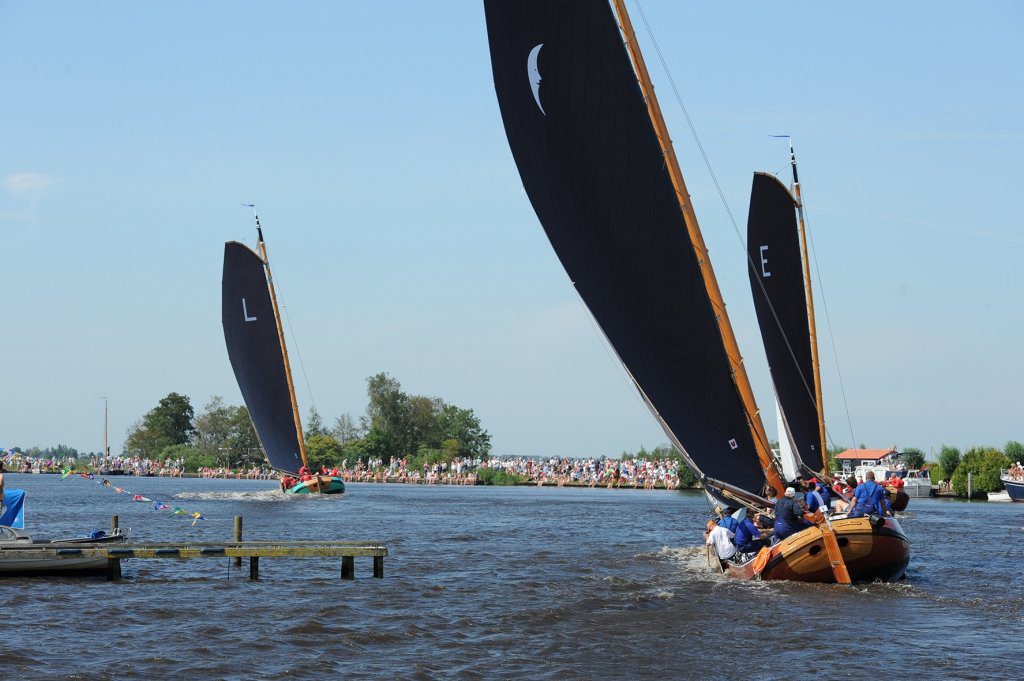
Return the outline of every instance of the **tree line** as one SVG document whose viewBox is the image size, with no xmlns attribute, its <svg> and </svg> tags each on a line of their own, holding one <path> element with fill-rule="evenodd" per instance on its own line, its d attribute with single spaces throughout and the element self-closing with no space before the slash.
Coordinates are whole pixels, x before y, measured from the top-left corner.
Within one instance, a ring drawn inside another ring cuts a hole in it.
<svg viewBox="0 0 1024 681">
<path fill-rule="evenodd" d="M 338 417 L 329 429 L 315 408 L 311 408 L 303 429 L 311 467 L 353 466 L 361 460 L 379 459 L 386 463 L 393 458 L 406 459 L 409 466 L 448 462 L 458 457 L 483 458 L 490 453 L 491 438 L 472 409 L 464 409 L 438 398 L 405 393 L 397 380 L 383 372 L 367 378 L 368 407 L 365 414 L 357 419 L 346 413 Z M 223 398 L 214 395 L 197 416 L 188 396 L 173 391 L 127 430 L 124 454 L 159 461 L 167 459 L 184 460 L 186 470 L 193 471 L 202 467 L 247 467 L 264 465 L 265 459 L 246 407 L 225 404 Z"/>
</svg>

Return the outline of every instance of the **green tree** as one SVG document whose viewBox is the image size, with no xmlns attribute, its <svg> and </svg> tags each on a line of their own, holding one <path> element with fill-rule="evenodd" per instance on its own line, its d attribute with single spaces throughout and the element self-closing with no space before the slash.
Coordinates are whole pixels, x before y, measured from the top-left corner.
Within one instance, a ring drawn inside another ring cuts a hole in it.
<svg viewBox="0 0 1024 681">
<path fill-rule="evenodd" d="M 919 449 L 911 447 L 904 449 L 900 456 L 901 459 L 908 469 L 919 469 L 925 464 L 925 454 Z"/>
<path fill-rule="evenodd" d="M 309 438 L 328 434 L 327 430 L 324 426 L 321 416 L 315 406 L 311 406 L 309 416 L 303 430 L 308 443 Z"/>
<path fill-rule="evenodd" d="M 1011 462 L 1024 461 L 1024 444 L 1020 443 L 1021 442 L 1010 440 L 1012 441 L 1007 442 L 1003 451 L 1005 455 L 1009 458 Z"/>
<path fill-rule="evenodd" d="M 192 444 L 197 451 L 210 456 L 220 461 L 222 465 L 227 465 L 227 461 L 230 456 L 229 445 L 233 427 L 232 420 L 234 408 L 224 404 L 223 398 L 214 394 L 203 408 L 202 413 L 196 417 Z"/>
<path fill-rule="evenodd" d="M 393 457 L 422 457 L 424 450 L 447 452 L 448 460 L 458 454 L 483 458 L 490 450 L 490 436 L 472 410 L 449 405 L 440 398 L 405 394 L 397 380 L 384 372 L 367 378 L 368 407 L 366 415 L 362 420 L 362 452 L 367 456 L 379 457 L 388 462 Z M 356 437 L 359 433 L 347 415 L 336 423 L 335 436 Z M 444 444 L 449 440 L 455 441 L 457 447 Z"/>
<path fill-rule="evenodd" d="M 156 433 L 159 438 L 167 440 L 169 445 L 182 444 L 188 443 L 194 430 L 193 420 L 195 415 L 189 397 L 173 392 L 159 401 L 158 405 L 143 418 L 146 428 Z"/>
<path fill-rule="evenodd" d="M 167 444 L 161 440 L 158 434 L 146 428 L 144 420 L 141 419 L 128 428 L 123 446 L 124 452 L 130 456 L 150 457 L 159 453 Z"/>
<path fill-rule="evenodd" d="M 950 481 L 961 461 L 961 454 L 958 448 L 950 446 L 942 445 L 938 460 L 938 467 L 942 470 L 938 471 L 940 477 L 933 476 L 933 484 L 943 480 Z"/>
<path fill-rule="evenodd" d="M 367 430 L 367 450 L 370 455 L 377 456 L 389 461 L 393 454 L 400 454 L 404 446 L 403 433 L 406 429 L 405 418 L 408 411 L 408 397 L 402 390 L 398 381 L 384 372 L 367 378 L 367 388 L 368 402 L 366 418 Z"/>
<path fill-rule="evenodd" d="M 324 466 L 329 468 L 340 465 L 344 457 L 344 451 L 342 445 L 331 435 L 324 433 L 307 438 L 307 455 L 310 467 L 314 471 Z"/>
<path fill-rule="evenodd" d="M 194 412 L 188 397 L 172 392 L 165 397 L 138 422 L 129 429 L 124 448 L 129 454 L 155 458 L 164 448 L 174 445 L 188 443 L 194 431 Z"/>
<path fill-rule="evenodd" d="M 362 428 L 356 424 L 352 417 L 349 413 L 345 413 L 336 418 L 335 422 L 330 434 L 341 443 L 345 443 L 354 440 L 362 438 L 365 434 Z"/>
<path fill-rule="evenodd" d="M 404 454 L 418 450 L 420 446 L 424 445 L 435 448 L 439 447 L 444 437 L 440 427 L 438 415 L 446 406 L 442 399 L 416 395 L 408 397 L 404 426 L 398 443 L 399 453 Z"/>
<path fill-rule="evenodd" d="M 1001 470 L 1009 467 L 1010 461 L 1002 452 L 997 449 L 989 447 L 982 447 L 969 449 L 963 456 L 952 477 L 953 490 L 958 496 L 965 497 L 968 491 L 968 474 L 972 474 L 972 496 L 977 497 L 983 497 L 987 492 L 996 491 L 1001 488 L 1000 475 Z"/>
<path fill-rule="evenodd" d="M 184 471 L 193 473 L 197 472 L 200 468 L 205 467 L 212 468 L 218 466 L 219 462 L 216 456 L 187 445 L 180 444 L 164 448 L 159 455 L 161 461 L 169 458 L 173 460 L 182 460 L 184 463 Z"/>
<path fill-rule="evenodd" d="M 360 459 L 365 462 L 369 457 L 366 447 L 365 439 L 357 438 L 341 443 L 342 457 L 341 462 L 348 467 L 354 467 Z"/>
<path fill-rule="evenodd" d="M 835 445 L 827 448 L 828 471 L 829 470 L 834 473 L 839 472 L 842 468 L 842 462 L 836 457 L 847 449 L 849 448 L 843 445 Z"/>
<path fill-rule="evenodd" d="M 266 463 L 266 458 L 246 406 L 234 406 L 230 417 L 231 435 L 227 445 L 240 463 L 246 466 L 260 466 Z"/>
<path fill-rule="evenodd" d="M 219 465 L 235 468 L 261 465 L 265 459 L 247 410 L 244 406 L 226 405 L 220 396 L 212 396 L 209 402 L 204 406 L 203 411 L 195 420 L 195 429 L 192 440 L 192 445 L 196 450 L 218 462 Z"/>
<path fill-rule="evenodd" d="M 445 440 L 453 440 L 457 442 L 461 453 L 472 458 L 484 458 L 489 454 L 491 446 L 490 434 L 482 427 L 479 419 L 471 409 L 462 409 L 452 405 L 445 405 L 437 415 L 436 419 L 441 438 Z"/>
</svg>

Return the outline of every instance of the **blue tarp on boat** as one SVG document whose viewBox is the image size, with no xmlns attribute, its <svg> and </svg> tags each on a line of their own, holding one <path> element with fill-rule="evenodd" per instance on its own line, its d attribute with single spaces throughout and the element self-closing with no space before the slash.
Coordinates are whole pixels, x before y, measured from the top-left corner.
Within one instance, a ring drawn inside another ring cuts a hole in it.
<svg viewBox="0 0 1024 681">
<path fill-rule="evenodd" d="M 22 490 L 6 490 L 3 496 L 4 506 L 2 515 L 0 515 L 0 525 L 21 529 L 24 529 L 24 512 L 25 492 Z"/>
</svg>

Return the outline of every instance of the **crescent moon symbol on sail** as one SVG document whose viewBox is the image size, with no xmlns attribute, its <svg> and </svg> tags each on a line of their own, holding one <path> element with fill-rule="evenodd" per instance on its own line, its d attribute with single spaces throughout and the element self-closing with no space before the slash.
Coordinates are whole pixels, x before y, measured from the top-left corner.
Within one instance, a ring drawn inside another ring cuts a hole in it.
<svg viewBox="0 0 1024 681">
<path fill-rule="evenodd" d="M 537 62 L 539 51 L 543 46 L 543 42 L 533 47 L 529 54 L 528 59 L 527 69 L 533 95 L 536 103 L 541 112 L 546 116 L 546 114 L 540 101 L 539 86 L 542 78 L 538 68 Z"/>
</svg>

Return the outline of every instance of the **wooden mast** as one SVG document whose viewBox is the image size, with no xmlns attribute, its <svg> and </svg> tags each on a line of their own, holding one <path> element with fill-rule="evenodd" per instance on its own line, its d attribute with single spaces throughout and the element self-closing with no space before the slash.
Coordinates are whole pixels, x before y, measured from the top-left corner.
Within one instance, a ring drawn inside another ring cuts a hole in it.
<svg viewBox="0 0 1024 681">
<path fill-rule="evenodd" d="M 793 176 L 794 190 L 798 214 L 798 221 L 802 255 L 804 280 L 808 318 L 810 343 L 812 355 L 812 369 L 819 430 L 820 448 L 823 469 L 819 473 L 828 474 L 828 455 L 823 410 L 823 401 L 820 372 L 819 357 L 810 270 L 803 204 L 793 144 L 790 137 L 791 164 Z"/>
<path fill-rule="evenodd" d="M 768 482 L 778 493 L 780 497 L 784 494 L 784 487 L 773 461 L 767 438 L 743 362 L 727 313 L 725 304 L 711 266 L 708 251 L 701 234 L 697 220 L 659 104 L 623 0 L 613 0 L 614 5 L 639 82 L 658 141 L 666 160 L 666 164 L 680 207 L 692 246 L 696 254 L 705 287 L 711 303 L 730 364 L 731 372 L 743 405 L 761 466 Z"/>
<path fill-rule="evenodd" d="M 283 358 L 289 396 L 292 408 L 294 422 L 298 437 L 301 459 L 304 467 L 309 467 L 306 448 L 290 365 L 282 324 L 266 247 L 258 217 L 254 212 L 256 223 L 261 257 L 265 268 L 268 286 L 273 309 L 276 326 Z"/>
<path fill-rule="evenodd" d="M 829 471 L 823 415 L 823 406 L 817 341 L 804 214 L 803 205 L 792 139 L 789 138 L 792 168 L 802 254 L 804 281 L 808 316 L 809 334 L 812 356 L 812 371 L 814 380 L 816 405 L 819 429 L 822 465 L 820 473 L 823 480 Z M 825 509 L 818 524 L 832 571 L 837 583 L 848 584 L 852 583 L 843 555 Z"/>
</svg>

